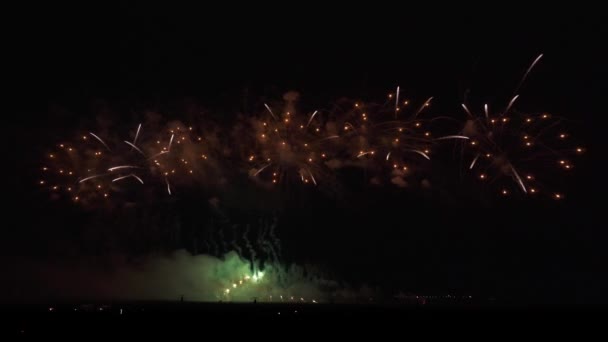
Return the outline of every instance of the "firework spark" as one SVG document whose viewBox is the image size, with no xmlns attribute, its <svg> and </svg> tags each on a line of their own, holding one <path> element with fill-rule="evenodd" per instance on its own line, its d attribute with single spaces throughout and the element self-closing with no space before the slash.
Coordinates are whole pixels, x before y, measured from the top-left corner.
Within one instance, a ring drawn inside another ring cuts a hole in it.
<svg viewBox="0 0 608 342">
<path fill-rule="evenodd" d="M 93 179 L 104 176 L 106 174 L 101 174 L 99 175 L 95 175 L 83 178 L 84 179 L 79 180 L 79 183 L 85 182 L 85 181 Z"/>
<path fill-rule="evenodd" d="M 111 150 L 105 142 L 99 137 L 93 133 L 91 132 L 88 133 L 104 145 L 108 151 L 112 151 Z"/>
<path fill-rule="evenodd" d="M 144 156 L 145 156 L 145 153 L 135 145 L 132 143 L 127 141 L 123 141 L 130 146 L 135 149 Z"/>
<path fill-rule="evenodd" d="M 115 170 L 124 169 L 135 168 L 139 168 L 138 166 L 128 165 L 122 165 L 118 166 L 115 166 L 108 169 L 110 172 Z"/>
<path fill-rule="evenodd" d="M 264 104 L 264 105 L 268 111 L 275 120 L 277 120 L 277 118 L 274 114 L 270 107 L 266 104 Z"/>
<path fill-rule="evenodd" d="M 135 145 L 137 141 L 140 131 L 141 127 L 141 122 L 138 126 L 135 137 L 134 138 L 133 143 L 131 144 Z"/>
<path fill-rule="evenodd" d="M 318 112 L 316 109 L 313 114 L 310 117 L 310 118 L 307 123 L 306 127 L 309 127 L 310 124 Z"/>
</svg>

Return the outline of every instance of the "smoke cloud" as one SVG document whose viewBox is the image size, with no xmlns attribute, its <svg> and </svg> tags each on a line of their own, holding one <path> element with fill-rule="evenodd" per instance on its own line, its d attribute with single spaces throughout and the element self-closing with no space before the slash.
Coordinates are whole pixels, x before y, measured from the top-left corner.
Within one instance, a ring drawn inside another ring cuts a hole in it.
<svg viewBox="0 0 608 342">
<path fill-rule="evenodd" d="M 337 282 L 324 279 L 311 270 L 295 265 L 286 268 L 277 263 L 256 266 L 253 272 L 250 266 L 250 261 L 242 258 L 234 250 L 221 257 L 206 255 L 193 255 L 184 250 L 178 250 L 169 255 L 147 257 L 135 260 L 129 260 L 124 256 L 103 257 L 102 259 L 91 259 L 68 263 L 64 260 L 55 263 L 50 261 L 22 260 L 10 264 L 21 265 L 17 268 L 5 265 L 4 269 L 8 271 L 4 285 L 8 287 L 2 293 L 1 300 L 22 302 L 42 300 L 178 300 L 183 296 L 186 301 L 220 302 L 251 302 L 255 299 L 259 302 L 322 302 L 354 299 L 358 292 L 340 287 Z"/>
</svg>

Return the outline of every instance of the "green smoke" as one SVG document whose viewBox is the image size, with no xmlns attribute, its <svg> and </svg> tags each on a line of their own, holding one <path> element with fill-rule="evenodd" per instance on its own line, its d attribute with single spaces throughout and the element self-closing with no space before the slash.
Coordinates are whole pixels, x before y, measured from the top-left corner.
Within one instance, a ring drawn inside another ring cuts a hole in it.
<svg viewBox="0 0 608 342">
<path fill-rule="evenodd" d="M 193 255 L 183 250 L 178 250 L 169 255 L 148 257 L 140 260 L 130 261 L 122 257 L 74 261 L 68 264 L 64 260 L 55 264 L 30 260 L 21 262 L 22 268 L 9 270 L 9 290 L 4 293 L 15 300 L 60 299 L 149 300 L 178 300 L 183 296 L 186 301 L 223 302 L 276 302 L 323 302 L 329 299 L 332 291 L 337 290 L 337 283 L 322 279 L 309 270 L 293 265 L 287 269 L 276 264 L 255 265 L 253 272 L 249 261 L 241 258 L 234 250 L 220 258 L 208 255 Z M 30 288 L 24 288 L 22 284 L 29 284 Z"/>
</svg>

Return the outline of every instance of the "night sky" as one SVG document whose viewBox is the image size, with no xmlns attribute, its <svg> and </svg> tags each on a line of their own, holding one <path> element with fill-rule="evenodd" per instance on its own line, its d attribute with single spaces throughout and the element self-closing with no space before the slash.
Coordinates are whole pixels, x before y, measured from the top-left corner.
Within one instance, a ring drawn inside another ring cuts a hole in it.
<svg viewBox="0 0 608 342">
<path fill-rule="evenodd" d="M 293 13 L 243 18 L 236 14 L 222 21 L 206 14 L 188 17 L 148 16 L 49 18 L 25 20 L 13 28 L 6 52 L 11 109 L 4 112 L 5 221 L 0 244 L 5 266 L 17 271 L 23 259 L 66 260 L 115 254 L 139 255 L 184 248 L 193 253 L 205 253 L 197 229 L 212 216 L 206 200 L 218 196 L 228 216 L 237 223 L 276 215 L 281 222 L 277 231 L 285 262 L 316 265 L 336 280 L 379 288 L 386 293 L 461 294 L 518 303 L 606 303 L 604 290 L 608 285 L 605 213 L 601 213 L 604 183 L 600 160 L 604 157 L 605 137 L 601 123 L 606 112 L 602 97 L 606 79 L 606 26 L 603 20 L 572 17 L 565 19 L 534 18 L 499 20 L 489 15 L 445 18 L 407 13 L 401 16 L 388 9 L 377 12 L 344 12 L 297 16 Z M 229 193 L 186 190 L 179 199 L 151 204 L 125 214 L 80 208 L 71 203 L 52 201 L 38 187 L 40 160 L 50 146 L 76 130 L 93 129 L 100 114 L 130 126 L 142 119 L 148 110 L 176 120 L 198 115 L 227 128 L 258 103 L 279 101 L 287 90 L 300 92 L 299 105 L 308 112 L 342 98 L 381 101 L 398 86 L 411 99 L 421 101 L 434 95 L 433 113 L 464 118 L 461 102 L 506 104 L 530 63 L 540 54 L 545 54 L 519 91 L 518 110 L 533 112 L 547 112 L 567 118 L 577 141 L 588 150 L 568 176 L 557 180 L 568 196 L 560 201 L 512 196 L 505 199 L 466 176 L 466 168 L 447 146 L 433 163 L 431 191 L 369 186 L 362 171 L 346 171 L 341 175 L 342 185 L 337 194 L 299 188 L 277 194 L 260 192 L 243 180 L 233 184 Z M 170 240 L 132 222 L 153 222 L 152 212 L 162 224 L 180 221 L 180 236 Z"/>
</svg>

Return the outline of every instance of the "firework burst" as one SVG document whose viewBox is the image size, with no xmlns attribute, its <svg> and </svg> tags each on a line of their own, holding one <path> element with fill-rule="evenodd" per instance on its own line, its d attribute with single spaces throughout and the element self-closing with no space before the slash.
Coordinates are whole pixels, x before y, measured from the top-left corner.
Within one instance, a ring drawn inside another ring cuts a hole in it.
<svg viewBox="0 0 608 342">
<path fill-rule="evenodd" d="M 462 130 L 462 135 L 470 138 L 463 147 L 469 161 L 468 168 L 480 181 L 497 186 L 499 194 L 505 197 L 517 191 L 525 195 L 536 196 L 543 192 L 557 200 L 564 199 L 564 194 L 555 187 L 562 183 L 560 179 L 574 168 L 573 157 L 584 152 L 584 148 L 573 143 L 573 138 L 565 125 L 565 119 L 547 113 L 525 114 L 513 109 L 520 95 L 514 95 L 503 110 L 494 115 L 487 104 L 483 104 L 483 115 L 474 115 L 465 103 L 461 106 L 468 117 Z M 541 54 L 529 66 L 516 88 L 516 93 L 543 55 Z"/>
<path fill-rule="evenodd" d="M 40 184 L 51 193 L 53 198 L 67 197 L 73 201 L 84 204 L 110 200 L 117 193 L 126 187 L 136 185 L 140 186 L 144 183 L 142 179 L 145 168 L 146 160 L 134 143 L 121 141 L 117 142 L 112 147 L 100 136 L 91 132 L 87 132 L 70 141 L 57 144 L 53 150 L 47 154 L 43 165 Z"/>
<path fill-rule="evenodd" d="M 555 187 L 559 185 L 562 176 L 574 169 L 573 157 L 584 152 L 584 148 L 575 145 L 570 132 L 564 127 L 565 120 L 547 113 L 523 114 L 511 110 L 516 98 L 513 98 L 502 114 L 492 115 L 486 104 L 482 115 L 473 115 L 466 105 L 462 105 L 468 117 L 461 134 L 470 138 L 463 147 L 467 160 L 467 167 L 479 180 L 497 187 L 499 194 L 506 196 L 516 192 L 532 196 L 542 193 L 547 194 L 556 199 L 562 199 L 565 195 Z"/>
<path fill-rule="evenodd" d="M 53 198 L 65 197 L 82 204 L 105 203 L 114 198 L 141 192 L 160 184 L 170 196 L 173 186 L 196 183 L 209 178 L 214 160 L 212 151 L 209 147 L 210 143 L 192 128 L 179 123 L 171 123 L 159 133 L 145 131 L 140 123 L 129 140 L 104 136 L 93 132 L 83 133 L 75 139 L 57 144 L 55 148 L 47 154 L 41 172 L 40 185 L 51 193 Z"/>
<path fill-rule="evenodd" d="M 398 86 L 396 94 L 388 94 L 386 102 L 382 104 L 347 101 L 336 105 L 332 115 L 333 119 L 332 126 L 341 135 L 343 144 L 341 154 L 346 162 L 343 164 L 358 166 L 371 171 L 373 175 L 372 182 L 382 182 L 381 178 L 388 178 L 390 182 L 400 187 L 408 185 L 404 179 L 424 170 L 431 158 L 432 150 L 437 140 L 464 137 L 450 136 L 435 138 L 432 132 L 434 119 L 422 119 L 423 115 L 432 102 L 432 97 L 417 105 L 411 104 L 409 99 L 404 99 Z"/>
<path fill-rule="evenodd" d="M 217 169 L 216 147 L 217 143 L 214 135 L 200 133 L 194 127 L 185 125 L 179 122 L 171 122 L 163 132 L 154 136 L 154 140 L 147 144 L 146 150 L 151 167 L 151 173 L 155 178 L 163 179 L 162 183 L 166 186 L 166 193 L 171 195 L 173 186 L 186 186 L 198 184 L 208 185 L 217 181 L 219 173 Z"/>
<path fill-rule="evenodd" d="M 295 182 L 312 186 L 318 186 L 330 179 L 330 170 L 325 163 L 333 156 L 339 141 L 340 135 L 330 133 L 324 126 L 320 111 L 316 111 L 306 114 L 301 114 L 296 111 L 292 103 L 288 101 L 284 111 L 273 110 L 269 105 L 265 105 L 265 113 L 259 117 L 248 120 L 245 124 L 245 139 L 247 140 L 242 149 L 250 176 L 262 183 L 273 186 L 284 184 L 291 184 Z"/>
</svg>

